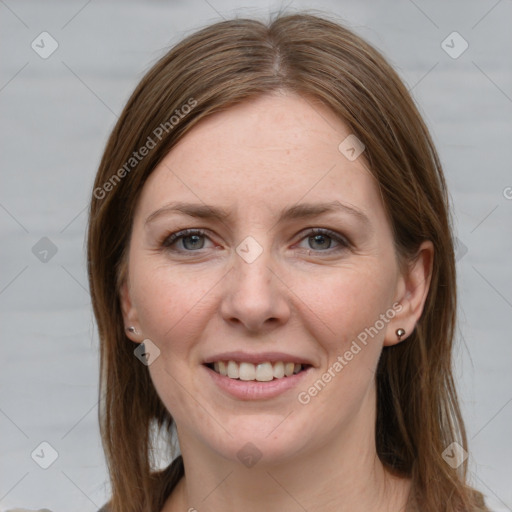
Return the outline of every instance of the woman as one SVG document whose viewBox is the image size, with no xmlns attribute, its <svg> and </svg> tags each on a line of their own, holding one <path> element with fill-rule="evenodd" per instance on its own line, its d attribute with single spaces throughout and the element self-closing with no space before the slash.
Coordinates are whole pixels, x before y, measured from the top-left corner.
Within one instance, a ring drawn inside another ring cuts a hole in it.
<svg viewBox="0 0 512 512">
<path fill-rule="evenodd" d="M 88 238 L 89 281 L 101 342 L 101 428 L 112 484 L 111 512 L 197 510 L 475 511 L 486 510 L 481 495 L 466 484 L 466 439 L 452 375 L 451 358 L 456 306 L 455 268 L 445 179 L 431 138 L 409 94 L 394 71 L 374 48 L 335 22 L 307 14 L 277 16 L 268 26 L 253 20 L 232 20 L 212 25 L 192 35 L 170 50 L 145 76 L 129 100 L 109 140 L 94 184 Z M 175 428 L 181 454 L 163 469 L 156 467 L 162 440 L 170 462 Z"/>
</svg>

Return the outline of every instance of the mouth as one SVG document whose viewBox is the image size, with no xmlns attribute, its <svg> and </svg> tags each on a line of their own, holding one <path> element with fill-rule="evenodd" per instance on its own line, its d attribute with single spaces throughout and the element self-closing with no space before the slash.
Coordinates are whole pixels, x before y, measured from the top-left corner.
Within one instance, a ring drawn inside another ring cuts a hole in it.
<svg viewBox="0 0 512 512">
<path fill-rule="evenodd" d="M 250 362 L 228 360 L 224 361 L 223 360 L 208 363 L 204 363 L 206 367 L 218 374 L 233 380 L 263 382 L 269 382 L 287 378 L 305 371 L 312 365 L 299 363 L 291 361 L 277 361 L 273 362 L 267 361 L 255 364 Z"/>
</svg>

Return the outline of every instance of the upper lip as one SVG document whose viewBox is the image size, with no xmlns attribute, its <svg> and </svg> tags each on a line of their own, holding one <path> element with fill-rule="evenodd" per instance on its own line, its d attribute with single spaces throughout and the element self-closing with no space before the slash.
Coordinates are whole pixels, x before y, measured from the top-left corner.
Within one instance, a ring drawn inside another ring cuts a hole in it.
<svg viewBox="0 0 512 512">
<path fill-rule="evenodd" d="M 224 352 L 207 357 L 203 362 L 203 364 L 209 364 L 220 361 L 225 361 L 246 362 L 256 364 L 267 362 L 275 363 L 280 361 L 285 362 L 291 362 L 306 365 L 314 365 L 311 361 L 303 357 L 287 353 L 279 352 L 272 352 L 250 353 L 242 351 L 236 351 L 232 352 Z"/>
</svg>

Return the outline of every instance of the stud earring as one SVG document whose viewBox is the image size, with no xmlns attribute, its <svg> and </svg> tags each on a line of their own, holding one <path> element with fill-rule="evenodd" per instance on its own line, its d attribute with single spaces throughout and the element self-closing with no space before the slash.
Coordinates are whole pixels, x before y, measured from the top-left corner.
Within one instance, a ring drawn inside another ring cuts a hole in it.
<svg viewBox="0 0 512 512">
<path fill-rule="evenodd" d="M 126 330 L 131 333 L 133 334 L 137 334 L 137 330 L 133 326 L 130 326 L 126 327 Z"/>
<path fill-rule="evenodd" d="M 400 342 L 402 341 L 402 337 L 406 334 L 406 332 L 403 328 L 399 328 L 396 330 L 396 334 L 398 338 L 399 343 Z"/>
</svg>

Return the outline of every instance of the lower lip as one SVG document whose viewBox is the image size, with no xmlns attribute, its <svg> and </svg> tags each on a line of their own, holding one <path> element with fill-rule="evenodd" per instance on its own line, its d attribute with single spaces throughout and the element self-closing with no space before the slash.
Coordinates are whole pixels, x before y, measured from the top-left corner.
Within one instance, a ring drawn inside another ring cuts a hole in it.
<svg viewBox="0 0 512 512">
<path fill-rule="evenodd" d="M 210 377 L 216 385 L 231 396 L 241 400 L 260 400 L 272 398 L 284 393 L 298 385 L 312 368 L 311 366 L 300 372 L 289 377 L 285 377 L 266 382 L 237 380 L 224 376 L 205 366 L 203 366 L 210 376 Z"/>
</svg>

